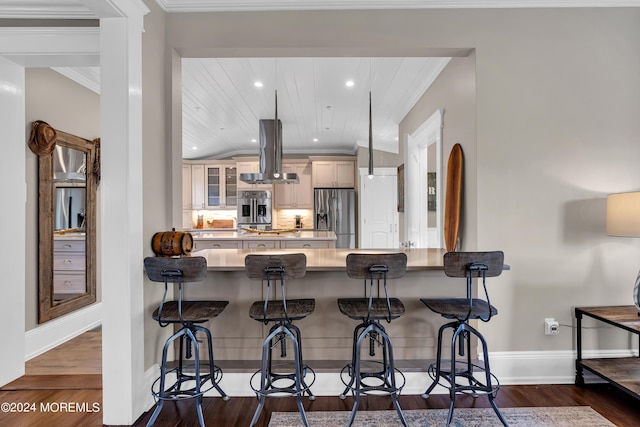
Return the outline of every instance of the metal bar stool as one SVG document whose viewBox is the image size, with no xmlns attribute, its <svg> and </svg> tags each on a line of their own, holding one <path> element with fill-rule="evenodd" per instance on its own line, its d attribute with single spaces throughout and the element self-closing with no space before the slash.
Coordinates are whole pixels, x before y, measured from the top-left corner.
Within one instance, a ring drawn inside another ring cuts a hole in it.
<svg viewBox="0 0 640 427">
<path fill-rule="evenodd" d="M 286 299 L 285 280 L 303 278 L 306 273 L 306 256 L 301 253 L 294 254 L 267 255 L 250 254 L 245 257 L 245 268 L 247 276 L 252 279 L 265 280 L 267 285 L 265 301 L 255 301 L 250 308 L 249 317 L 265 324 L 274 323 L 262 345 L 261 369 L 251 377 L 251 386 L 256 394 L 259 403 L 251 422 L 251 427 L 256 424 L 264 407 L 266 397 L 296 397 L 298 408 L 305 426 L 309 426 L 302 402 L 302 398 L 306 393 L 311 401 L 316 398 L 311 392 L 310 387 L 315 380 L 315 372 L 303 363 L 300 329 L 291 322 L 308 317 L 315 309 L 315 299 Z M 280 358 L 287 357 L 286 340 L 291 341 L 293 348 L 292 359 L 280 364 L 274 364 L 272 352 L 274 347 L 280 346 Z M 304 379 L 309 372 L 312 377 L 311 383 L 307 383 Z M 259 376 L 260 381 L 259 385 L 254 384 L 254 379 Z M 272 283 L 274 299 L 270 299 Z M 276 299 L 279 285 L 281 297 Z M 293 371 L 290 370 L 291 362 L 293 362 Z"/>
<path fill-rule="evenodd" d="M 449 277 L 467 277 L 467 298 L 426 298 L 420 299 L 429 309 L 452 321 L 441 326 L 438 333 L 437 361 L 429 366 L 428 371 L 433 381 L 421 397 L 428 398 L 431 391 L 439 384 L 441 379 L 447 382 L 442 385 L 448 388 L 451 400 L 447 421 L 447 426 L 452 422 L 456 393 L 466 393 L 475 396 L 486 394 L 493 409 L 502 423 L 507 427 L 507 423 L 493 400 L 500 386 L 497 378 L 491 374 L 488 356 L 487 344 L 482 334 L 469 324 L 469 320 L 480 320 L 487 322 L 498 313 L 496 308 L 490 304 L 485 278 L 499 276 L 503 271 L 504 254 L 500 251 L 491 252 L 449 252 L 444 255 L 444 272 Z M 447 329 L 451 329 L 453 333 L 451 344 L 451 359 L 450 366 L 443 366 L 442 355 L 443 333 Z M 481 342 L 484 361 L 483 366 L 473 363 L 471 357 L 471 338 L 472 334 Z M 473 297 L 472 283 L 474 278 L 482 278 L 485 299 Z M 456 360 L 456 346 L 458 355 L 466 358 Z M 484 376 L 484 380 L 478 379 L 478 376 Z"/>
<path fill-rule="evenodd" d="M 340 311 L 345 315 L 361 322 L 354 330 L 353 338 L 352 361 L 341 370 L 341 378 L 346 387 L 339 398 L 344 399 L 349 390 L 354 397 L 354 404 L 348 424 L 350 427 L 355 419 L 361 395 L 391 395 L 394 406 L 403 425 L 408 426 L 398 401 L 398 397 L 405 382 L 404 375 L 395 367 L 391 340 L 381 323 L 384 319 L 388 323 L 404 314 L 406 308 L 398 298 L 390 298 L 387 287 L 387 280 L 401 277 L 405 274 L 407 259 L 405 253 L 375 254 L 347 254 L 346 263 L 347 273 L 350 278 L 364 279 L 364 298 L 345 298 L 337 300 Z M 369 340 L 369 356 L 375 357 L 375 343 L 382 347 L 382 360 L 361 361 L 361 347 L 367 336 Z M 378 294 L 380 281 L 383 283 L 384 297 L 373 298 L 375 282 L 378 286 Z M 362 370 L 363 362 L 370 363 L 374 366 L 373 370 Z M 396 374 L 400 375 L 401 381 L 396 381 Z"/>
<path fill-rule="evenodd" d="M 201 406 L 203 393 L 215 388 L 225 401 L 230 399 L 218 385 L 222 377 L 222 371 L 214 362 L 211 333 L 208 329 L 200 325 L 219 315 L 227 307 L 228 301 L 183 301 L 183 283 L 201 281 L 206 277 L 207 271 L 206 259 L 202 257 L 146 257 L 144 261 L 146 273 L 151 281 L 164 283 L 165 289 L 160 306 L 153 312 L 153 319 L 158 321 L 161 327 L 172 325 L 182 325 L 182 327 L 167 340 L 164 345 L 159 377 L 152 386 L 152 393 L 158 404 L 146 426 L 152 426 L 161 411 L 165 401 L 195 398 L 200 426 L 205 425 Z M 199 331 L 205 335 L 209 361 L 201 367 L 200 353 L 196 336 Z M 179 355 L 176 368 L 169 368 L 167 358 L 169 347 L 179 339 Z M 178 285 L 178 301 L 165 301 L 169 284 Z M 167 374 L 175 374 L 175 383 L 167 385 Z M 192 366 L 187 366 L 187 361 L 193 357 Z"/>
</svg>

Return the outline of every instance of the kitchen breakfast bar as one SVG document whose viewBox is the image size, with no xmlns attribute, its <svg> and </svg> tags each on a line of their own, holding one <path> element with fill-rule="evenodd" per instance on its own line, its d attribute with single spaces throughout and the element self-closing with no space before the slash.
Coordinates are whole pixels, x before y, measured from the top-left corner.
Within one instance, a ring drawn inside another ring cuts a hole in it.
<svg viewBox="0 0 640 427">
<path fill-rule="evenodd" d="M 346 273 L 346 256 L 350 253 L 380 253 L 403 252 L 407 255 L 407 272 L 402 278 L 389 280 L 389 296 L 401 299 L 406 308 L 406 313 L 389 324 L 383 323 L 394 343 L 394 354 L 400 366 L 411 366 L 426 376 L 426 360 L 434 359 L 438 328 L 444 320 L 426 309 L 420 301 L 421 297 L 465 295 L 465 286 L 458 280 L 446 278 L 443 272 L 443 249 L 279 249 L 261 250 L 239 249 L 207 249 L 193 252 L 191 256 L 203 256 L 207 259 L 208 273 L 205 281 L 188 284 L 185 288 L 185 300 L 207 299 L 228 300 L 229 304 L 222 314 L 205 325 L 212 331 L 216 363 L 221 365 L 226 376 L 249 375 L 259 367 L 262 343 L 270 327 L 248 317 L 252 302 L 266 298 L 266 282 L 251 280 L 246 276 L 244 260 L 248 254 L 304 253 L 307 258 L 307 272 L 304 278 L 287 281 L 287 298 L 316 298 L 315 311 L 306 318 L 295 322 L 302 332 L 305 362 L 317 372 L 337 374 L 351 356 L 353 329 L 357 323 L 339 312 L 337 298 L 362 297 L 364 293 L 363 281 L 350 279 Z M 222 387 L 230 387 L 229 394 L 252 395 L 245 380 L 231 382 L 226 377 Z M 318 394 L 332 394 L 340 388 L 339 380 L 334 385 L 313 390 Z M 421 380 L 416 392 L 428 385 Z M 385 296 L 381 284 L 376 291 Z"/>
<path fill-rule="evenodd" d="M 387 281 L 390 296 L 401 299 L 406 308 L 406 313 L 389 324 L 383 323 L 389 335 L 393 338 L 394 354 L 399 366 L 414 371 L 417 375 L 414 393 L 421 393 L 427 385 L 427 361 L 435 358 L 437 332 L 444 319 L 426 309 L 419 298 L 431 296 L 465 295 L 465 285 L 458 280 L 447 278 L 443 271 L 444 249 L 413 249 L 402 249 L 209 249 L 194 251 L 191 255 L 206 257 L 208 270 L 206 281 L 185 285 L 185 300 L 207 299 L 228 300 L 229 304 L 222 314 L 206 324 L 213 334 L 214 357 L 224 372 L 222 387 L 231 395 L 253 395 L 247 380 L 260 365 L 262 343 L 271 327 L 249 318 L 249 308 L 253 302 L 267 298 L 266 283 L 249 279 L 246 274 L 244 260 L 248 254 L 304 253 L 307 258 L 307 272 L 304 278 L 286 281 L 287 298 L 316 298 L 315 311 L 304 319 L 295 322 L 302 332 L 304 361 L 318 373 L 318 380 L 312 391 L 319 395 L 330 395 L 338 393 L 342 385 L 339 379 L 340 370 L 351 357 L 353 330 L 357 322 L 339 313 L 337 298 L 363 297 L 364 293 L 363 281 L 350 279 L 346 273 L 346 256 L 350 253 L 383 253 L 402 252 L 407 255 L 407 271 L 403 277 Z M 376 291 L 384 298 L 384 291 L 381 284 Z M 411 375 L 407 379 L 407 393 L 411 388 Z"/>
</svg>

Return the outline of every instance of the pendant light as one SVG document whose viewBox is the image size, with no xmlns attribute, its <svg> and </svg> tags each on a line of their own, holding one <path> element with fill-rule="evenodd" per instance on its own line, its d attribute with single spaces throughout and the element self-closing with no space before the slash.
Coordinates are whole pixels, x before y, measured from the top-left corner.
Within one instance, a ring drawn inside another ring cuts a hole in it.
<svg viewBox="0 0 640 427">
<path fill-rule="evenodd" d="M 368 144 L 369 156 L 368 171 L 368 175 L 369 179 L 372 179 L 374 175 L 373 168 L 373 148 L 372 125 L 372 110 L 371 103 L 372 105 L 371 96 L 371 91 L 369 91 L 369 126 L 368 130 L 369 136 Z"/>
<path fill-rule="evenodd" d="M 368 171 L 368 178 L 372 179 L 374 175 L 373 164 L 373 146 L 372 123 L 372 106 L 371 85 L 372 87 L 371 80 L 371 59 L 370 57 L 369 72 L 369 84 L 370 88 L 369 93 L 369 125 L 368 132 L 369 136 L 368 145 L 369 156 Z"/>
</svg>

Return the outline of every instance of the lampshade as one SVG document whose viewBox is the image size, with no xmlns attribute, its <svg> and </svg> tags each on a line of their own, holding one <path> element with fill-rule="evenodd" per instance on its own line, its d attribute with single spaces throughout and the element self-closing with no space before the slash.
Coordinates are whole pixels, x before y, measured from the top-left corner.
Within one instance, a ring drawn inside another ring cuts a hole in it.
<svg viewBox="0 0 640 427">
<path fill-rule="evenodd" d="M 606 228 L 607 234 L 611 236 L 630 237 L 640 237 L 640 192 L 630 192 L 626 193 L 609 194 L 607 198 L 607 213 Z"/>
</svg>

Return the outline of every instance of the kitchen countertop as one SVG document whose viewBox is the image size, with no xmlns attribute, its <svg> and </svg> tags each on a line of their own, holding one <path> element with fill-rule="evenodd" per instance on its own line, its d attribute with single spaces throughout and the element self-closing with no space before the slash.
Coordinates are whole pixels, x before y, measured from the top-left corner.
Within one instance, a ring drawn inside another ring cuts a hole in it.
<svg viewBox="0 0 640 427">
<path fill-rule="evenodd" d="M 244 271 L 245 267 L 244 260 L 247 254 L 269 254 L 304 253 L 307 258 L 307 271 L 346 271 L 346 256 L 350 253 L 387 253 L 402 252 L 407 255 L 407 271 L 432 270 L 443 270 L 443 256 L 446 250 L 442 249 L 422 249 L 418 248 L 406 249 L 357 249 L 341 248 L 339 249 L 315 249 L 311 250 L 299 249 L 264 249 L 260 250 L 246 249 L 205 249 L 192 254 L 194 256 L 204 256 L 207 260 L 208 271 Z"/>
<path fill-rule="evenodd" d="M 326 240 L 335 241 L 336 237 L 335 233 L 331 231 L 315 231 L 303 229 L 291 232 L 283 232 L 279 234 L 269 233 L 264 234 L 248 232 L 226 231 L 204 231 L 192 232 L 194 240 L 282 240 L 296 239 L 305 240 Z"/>
</svg>

